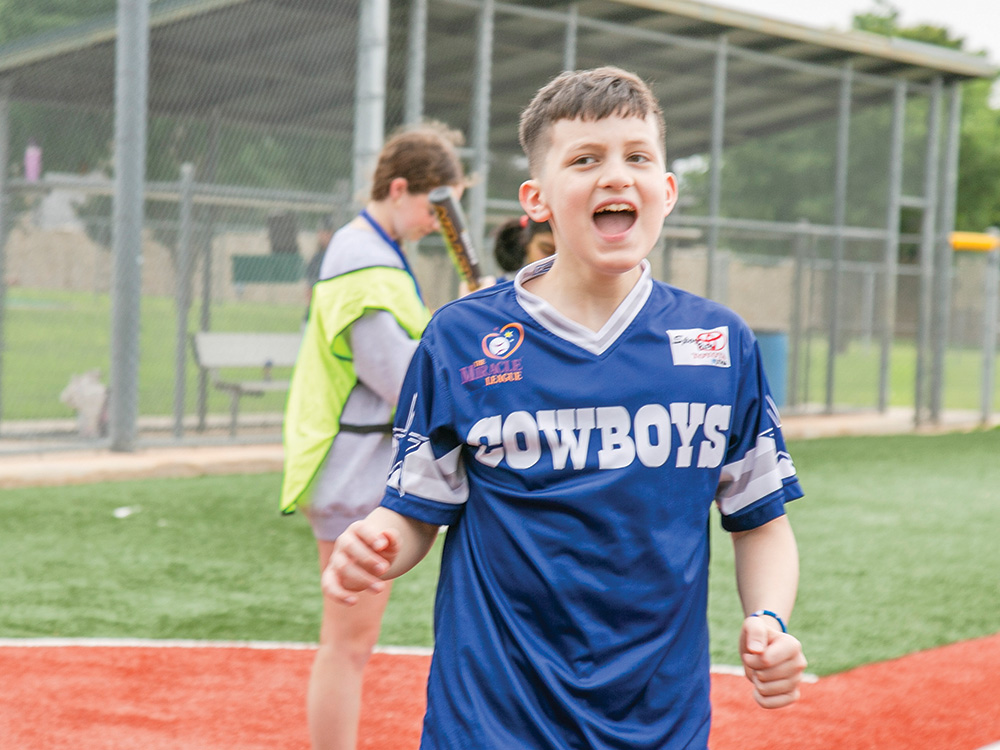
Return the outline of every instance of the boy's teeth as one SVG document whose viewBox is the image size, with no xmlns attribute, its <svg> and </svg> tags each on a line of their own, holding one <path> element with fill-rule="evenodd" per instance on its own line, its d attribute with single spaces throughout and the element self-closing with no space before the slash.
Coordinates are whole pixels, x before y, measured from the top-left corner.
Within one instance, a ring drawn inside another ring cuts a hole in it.
<svg viewBox="0 0 1000 750">
<path fill-rule="evenodd" d="M 599 209 L 598 208 L 598 213 L 606 212 L 619 211 L 631 211 L 632 209 L 630 205 L 626 204 L 610 204 Z"/>
</svg>

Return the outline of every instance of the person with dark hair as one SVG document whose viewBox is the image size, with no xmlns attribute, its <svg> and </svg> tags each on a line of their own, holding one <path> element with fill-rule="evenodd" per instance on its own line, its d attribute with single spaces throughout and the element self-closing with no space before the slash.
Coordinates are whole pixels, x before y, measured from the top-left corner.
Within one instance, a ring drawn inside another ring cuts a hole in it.
<svg viewBox="0 0 1000 750">
<path fill-rule="evenodd" d="M 313 287 L 318 280 L 324 254 L 332 239 L 335 227 L 332 216 L 327 215 L 322 217 L 318 223 L 316 232 L 317 238 L 317 245 L 304 270 L 304 278 L 306 285 L 306 304 L 305 319 L 308 319 Z"/>
<path fill-rule="evenodd" d="M 446 184 L 461 194 L 466 182 L 458 151 L 461 135 L 436 122 L 398 132 L 385 143 L 378 158 L 369 200 L 359 215 L 337 231 L 322 255 L 306 325 L 287 400 L 284 431 L 285 463 L 280 509 L 287 515 L 300 508 L 310 521 L 317 544 L 320 569 L 326 568 L 337 536 L 379 503 L 391 457 L 391 422 L 404 374 L 422 331 L 430 316 L 403 246 L 440 229 L 429 195 L 433 189 Z M 312 667 L 307 704 L 310 734 L 314 750 L 356 750 L 363 670 L 376 643 L 389 593 L 388 588 L 351 610 L 324 596 L 319 648 Z"/>
<path fill-rule="evenodd" d="M 551 229 L 548 222 L 535 222 L 525 215 L 508 220 L 499 226 L 495 234 L 494 247 L 494 255 L 498 268 L 509 275 L 515 273 L 528 264 L 552 255 L 556 251 Z M 498 275 L 498 281 L 503 280 L 502 276 Z"/>
</svg>

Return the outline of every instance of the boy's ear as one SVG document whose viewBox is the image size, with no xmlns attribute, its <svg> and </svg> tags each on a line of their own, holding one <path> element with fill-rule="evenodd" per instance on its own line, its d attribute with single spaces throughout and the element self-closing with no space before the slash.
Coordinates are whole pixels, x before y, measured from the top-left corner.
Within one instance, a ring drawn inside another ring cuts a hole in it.
<svg viewBox="0 0 1000 750">
<path fill-rule="evenodd" d="M 547 221 L 551 218 L 551 212 L 542 198 L 538 182 L 534 180 L 528 180 L 521 184 L 518 195 L 521 205 L 525 212 L 531 220 L 537 223 L 541 223 Z"/>
<path fill-rule="evenodd" d="M 677 203 L 678 197 L 678 189 L 676 177 L 672 172 L 665 173 L 666 183 L 665 210 L 664 216 L 669 215 Z"/>
</svg>

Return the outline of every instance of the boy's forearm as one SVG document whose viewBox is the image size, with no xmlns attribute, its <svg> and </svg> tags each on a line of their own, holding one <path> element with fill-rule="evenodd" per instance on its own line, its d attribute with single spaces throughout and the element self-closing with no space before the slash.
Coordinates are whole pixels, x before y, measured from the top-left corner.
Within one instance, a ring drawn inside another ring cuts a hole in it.
<svg viewBox="0 0 1000 750">
<path fill-rule="evenodd" d="M 421 522 L 384 507 L 380 506 L 372 511 L 366 519 L 366 523 L 374 523 L 382 529 L 394 529 L 398 535 L 400 542 L 399 553 L 388 569 L 381 577 L 385 580 L 395 578 L 409 571 L 427 555 L 435 540 L 439 530 L 438 526 Z"/>
<path fill-rule="evenodd" d="M 752 531 L 733 533 L 737 585 L 745 616 L 762 609 L 774 611 L 787 623 L 791 615 L 796 598 L 799 574 L 799 565 L 796 541 L 787 516 L 782 516 Z"/>
</svg>

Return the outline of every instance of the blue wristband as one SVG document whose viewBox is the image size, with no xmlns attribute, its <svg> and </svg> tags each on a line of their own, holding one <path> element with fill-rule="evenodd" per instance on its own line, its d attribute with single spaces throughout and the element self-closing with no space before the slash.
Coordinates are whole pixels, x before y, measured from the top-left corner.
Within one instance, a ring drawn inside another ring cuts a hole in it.
<svg viewBox="0 0 1000 750">
<path fill-rule="evenodd" d="M 772 611 L 763 609 L 751 613 L 750 617 L 768 616 L 777 621 L 783 633 L 787 633 L 788 631 L 786 625 L 779 615 Z"/>
</svg>

